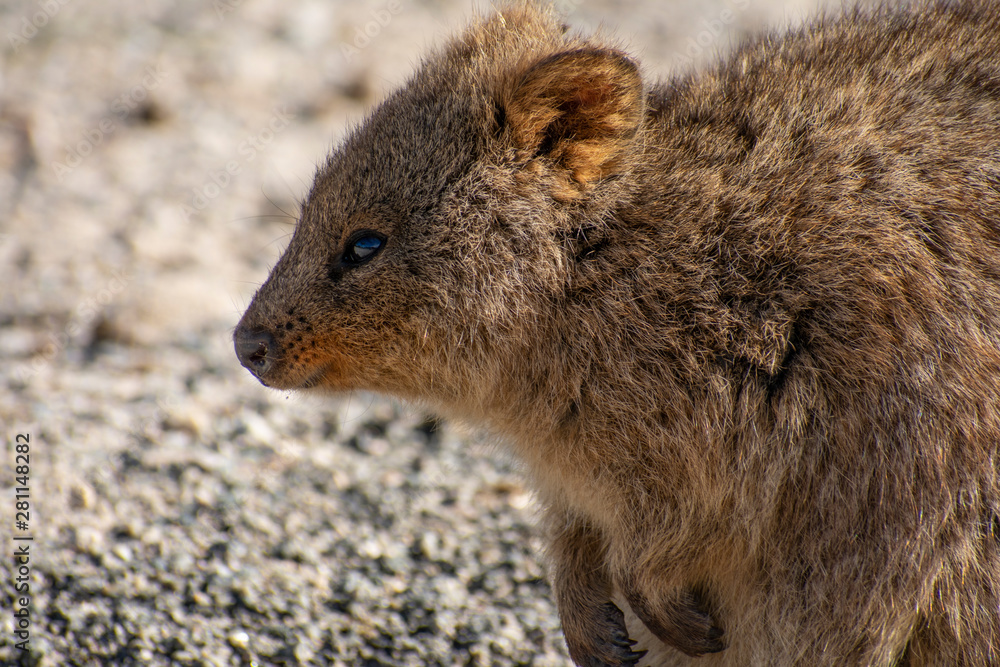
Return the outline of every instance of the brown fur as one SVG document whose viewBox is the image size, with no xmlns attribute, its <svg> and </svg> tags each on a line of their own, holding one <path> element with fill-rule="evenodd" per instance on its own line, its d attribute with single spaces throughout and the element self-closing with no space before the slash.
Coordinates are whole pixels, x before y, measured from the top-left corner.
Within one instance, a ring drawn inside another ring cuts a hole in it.
<svg viewBox="0 0 1000 667">
<path fill-rule="evenodd" d="M 686 664 L 692 654 L 704 665 L 986 665 L 1000 662 L 1000 6 L 986 0 L 921 5 L 823 20 L 786 36 L 762 36 L 709 70 L 658 84 L 645 83 L 633 60 L 600 40 L 573 35 L 541 9 L 511 8 L 481 21 L 428 60 L 409 83 L 382 103 L 320 169 L 291 243 L 236 329 L 237 352 L 263 383 L 279 388 L 366 389 L 411 399 L 501 435 L 525 462 L 547 510 L 554 587 L 571 656 L 580 665 L 633 665 L 640 655 L 624 633 L 622 614 L 657 664 Z M 386 244 L 367 264 L 344 263 L 345 244 L 358 229 L 378 232 Z"/>
</svg>

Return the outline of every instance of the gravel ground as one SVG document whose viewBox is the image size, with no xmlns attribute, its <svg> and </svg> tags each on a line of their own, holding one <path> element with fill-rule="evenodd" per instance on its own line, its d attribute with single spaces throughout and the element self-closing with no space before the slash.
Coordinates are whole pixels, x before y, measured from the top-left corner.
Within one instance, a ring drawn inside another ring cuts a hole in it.
<svg viewBox="0 0 1000 667">
<path fill-rule="evenodd" d="M 0 356 L 5 361 L 0 390 L 3 449 L 0 546 L 6 554 L 28 545 L 26 566 L 5 556 L 0 567 L 0 664 L 16 665 L 568 665 L 557 616 L 544 575 L 534 499 L 500 446 L 405 406 L 363 394 L 324 400 L 266 391 L 238 366 L 230 344 L 231 328 L 286 242 L 316 163 L 368 107 L 407 76 L 423 51 L 462 25 L 475 8 L 470 2 L 401 0 L 346 4 L 314 0 L 155 0 L 149 1 L 7 0 L 0 7 Z M 664 74 L 724 51 L 748 28 L 797 20 L 812 1 L 720 0 L 698 4 L 562 0 L 570 24 L 588 29 L 604 24 L 642 57 L 649 71 Z M 15 525 L 16 489 L 27 481 L 30 518 L 25 528 Z M 14 461 L 18 433 L 31 437 L 27 480 Z M 29 597 L 27 652 L 16 646 L 22 597 Z"/>
</svg>

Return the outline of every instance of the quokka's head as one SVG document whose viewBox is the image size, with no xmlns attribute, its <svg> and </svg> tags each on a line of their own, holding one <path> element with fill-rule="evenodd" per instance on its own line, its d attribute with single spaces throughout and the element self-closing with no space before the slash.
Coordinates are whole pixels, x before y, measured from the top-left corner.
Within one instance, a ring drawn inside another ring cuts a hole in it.
<svg viewBox="0 0 1000 667">
<path fill-rule="evenodd" d="M 291 242 L 235 330 L 235 347 L 242 364 L 266 385 L 278 388 L 365 389 L 416 398 L 452 398 L 469 391 L 490 391 L 490 380 L 530 337 L 571 281 L 582 221 L 626 168 L 643 112 L 643 90 L 636 65 L 620 52 L 568 34 L 548 13 L 520 7 L 480 22 L 427 61 L 406 85 L 390 96 L 339 146 L 319 170 Z"/>
</svg>

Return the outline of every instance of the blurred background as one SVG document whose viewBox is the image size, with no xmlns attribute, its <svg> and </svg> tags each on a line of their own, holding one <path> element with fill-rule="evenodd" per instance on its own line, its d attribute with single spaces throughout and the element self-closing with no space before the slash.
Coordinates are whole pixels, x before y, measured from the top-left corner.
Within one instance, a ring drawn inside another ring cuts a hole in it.
<svg viewBox="0 0 1000 667">
<path fill-rule="evenodd" d="M 0 663 L 27 665 L 567 665 L 559 624 L 547 587 L 532 495 L 500 448 L 406 406 L 362 394 L 323 401 L 266 390 L 241 369 L 232 352 L 231 329 L 287 242 L 316 165 L 372 105 L 408 77 L 426 51 L 491 5 L 467 0 L 376 0 L 348 3 L 319 0 L 153 0 L 144 1 L 6 0 L 0 4 L 0 414 L 4 459 L 0 467 L 0 550 L 9 553 L 31 535 L 27 594 L 7 556 L 0 567 Z M 723 55 L 749 31 L 794 25 L 823 8 L 821 0 L 556 0 L 568 23 L 584 31 L 606 30 L 642 61 L 647 76 L 666 76 Z M 15 437 L 30 435 L 30 522 L 15 524 Z M 14 610 L 30 596 L 29 651 L 18 650 Z"/>
</svg>

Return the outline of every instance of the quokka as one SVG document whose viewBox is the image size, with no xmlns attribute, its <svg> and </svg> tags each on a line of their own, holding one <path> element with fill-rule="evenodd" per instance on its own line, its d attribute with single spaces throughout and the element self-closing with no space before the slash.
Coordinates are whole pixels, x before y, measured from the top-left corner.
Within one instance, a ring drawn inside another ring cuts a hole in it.
<svg viewBox="0 0 1000 667">
<path fill-rule="evenodd" d="M 480 20 L 425 60 L 409 82 L 377 106 L 319 170 L 290 244 L 235 330 L 235 347 L 242 364 L 269 387 L 334 392 L 365 389 L 411 400 L 500 436 L 526 465 L 548 519 L 551 578 L 570 654 L 577 665 L 1000 665 L 1000 3 L 967 0 L 848 12 L 784 34 L 751 39 L 720 63 L 658 83 L 634 59 L 603 39 L 575 34 L 543 8 L 515 5 Z"/>
</svg>

